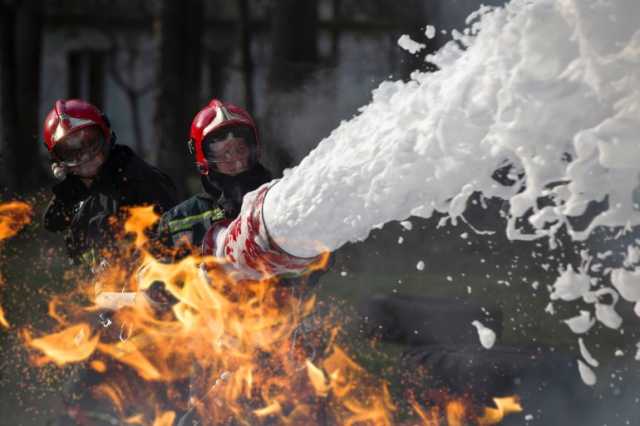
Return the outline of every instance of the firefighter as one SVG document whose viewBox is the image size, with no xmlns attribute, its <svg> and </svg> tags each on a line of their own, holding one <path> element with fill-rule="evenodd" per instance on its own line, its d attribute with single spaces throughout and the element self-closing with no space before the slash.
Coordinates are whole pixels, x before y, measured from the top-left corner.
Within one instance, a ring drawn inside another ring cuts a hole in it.
<svg viewBox="0 0 640 426">
<path fill-rule="evenodd" d="M 129 206 L 154 205 L 159 212 L 167 210 L 176 204 L 176 189 L 169 177 L 137 156 L 129 147 L 116 144 L 116 136 L 106 116 L 92 104 L 78 99 L 56 100 L 54 107 L 47 116 L 44 123 L 44 143 L 50 154 L 53 174 L 60 182 L 52 187 L 53 195 L 44 215 L 44 227 L 51 232 L 64 232 L 68 254 L 74 262 L 94 267 L 99 263 L 99 253 L 110 241 L 114 232 L 113 224 L 122 213 L 121 208 Z"/>
<path fill-rule="evenodd" d="M 163 215 L 158 226 L 159 239 L 166 246 L 177 248 L 178 256 L 194 251 L 203 254 L 211 254 L 210 241 L 206 241 L 205 235 L 212 235 L 212 229 L 219 226 L 226 226 L 239 216 L 244 196 L 271 181 L 271 174 L 259 163 L 260 143 L 256 126 L 248 112 L 237 106 L 213 98 L 193 119 L 188 142 L 189 151 L 194 155 L 196 164 L 205 192 L 186 200 Z M 313 287 L 321 274 L 303 268 L 292 273 L 280 275 L 280 285 L 300 297 Z M 163 297 L 162 285 L 159 283 L 147 292 L 150 297 L 161 304 L 173 301 L 168 297 Z"/>
<path fill-rule="evenodd" d="M 116 144 L 116 136 L 106 116 L 94 105 L 79 99 L 57 100 L 44 121 L 44 143 L 50 154 L 52 172 L 59 181 L 52 189 L 53 195 L 44 215 L 44 226 L 48 231 L 64 233 L 67 252 L 74 264 L 88 266 L 94 272 L 105 260 L 103 253 L 117 242 L 114 237 L 122 225 L 122 207 L 152 205 L 161 213 L 176 204 L 176 189 L 170 178 L 138 157 L 129 147 Z M 62 394 L 67 412 L 57 419 L 55 424 L 91 425 L 100 423 L 99 419 L 109 415 L 102 404 L 92 396 L 92 389 L 104 379 L 101 375 L 89 369 L 83 369 L 65 384 Z"/>
<path fill-rule="evenodd" d="M 161 238 L 165 245 L 199 250 L 205 233 L 212 224 L 222 220 L 232 220 L 238 215 L 244 195 L 271 180 L 271 175 L 259 161 L 260 146 L 257 128 L 254 121 L 247 111 L 235 105 L 213 98 L 194 118 L 191 125 L 188 147 L 190 152 L 194 156 L 197 169 L 201 177 L 204 192 L 186 200 L 163 215 L 158 227 Z"/>
</svg>

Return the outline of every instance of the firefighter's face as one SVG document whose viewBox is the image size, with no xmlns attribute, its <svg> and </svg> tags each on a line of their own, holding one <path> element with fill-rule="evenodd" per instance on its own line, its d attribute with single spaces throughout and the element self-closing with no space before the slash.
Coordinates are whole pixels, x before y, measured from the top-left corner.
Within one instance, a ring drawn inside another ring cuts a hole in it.
<svg viewBox="0 0 640 426">
<path fill-rule="evenodd" d="M 250 162 L 251 150 L 248 144 L 243 137 L 237 136 L 230 132 L 222 138 L 210 142 L 207 149 L 208 155 L 208 160 L 215 168 L 217 172 L 227 175 L 234 176 L 247 171 L 250 167 Z"/>
<path fill-rule="evenodd" d="M 100 128 L 96 126 L 92 126 L 80 129 L 70 134 L 54 148 L 55 153 L 61 160 L 70 173 L 74 174 L 82 178 L 90 178 L 95 177 L 106 160 L 105 143 L 103 134 Z"/>
</svg>

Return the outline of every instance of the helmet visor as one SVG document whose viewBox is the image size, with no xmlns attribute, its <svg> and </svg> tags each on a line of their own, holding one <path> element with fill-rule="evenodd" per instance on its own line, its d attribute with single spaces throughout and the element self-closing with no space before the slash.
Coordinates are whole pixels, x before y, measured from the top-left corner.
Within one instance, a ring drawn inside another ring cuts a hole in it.
<svg viewBox="0 0 640 426">
<path fill-rule="evenodd" d="M 224 174 L 233 176 L 244 172 L 253 167 L 255 156 L 256 145 L 253 133 L 250 128 L 242 127 L 236 127 L 227 129 L 221 129 L 221 131 L 207 136 L 203 142 L 203 148 L 206 159 L 210 167 L 217 172 Z"/>
<path fill-rule="evenodd" d="M 105 143 L 104 137 L 102 131 L 96 126 L 89 126 L 73 132 L 55 145 L 53 149 L 54 154 L 68 167 L 75 167 L 88 162 L 95 158 L 101 151 L 104 147 Z"/>
</svg>

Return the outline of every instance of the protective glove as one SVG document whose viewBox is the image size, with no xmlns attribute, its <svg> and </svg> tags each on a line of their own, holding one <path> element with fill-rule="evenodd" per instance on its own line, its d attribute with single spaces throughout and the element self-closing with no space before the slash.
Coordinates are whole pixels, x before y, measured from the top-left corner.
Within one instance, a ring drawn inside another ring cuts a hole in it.
<svg viewBox="0 0 640 426">
<path fill-rule="evenodd" d="M 168 291 L 167 291 L 164 283 L 160 281 L 155 281 L 143 292 L 147 300 L 157 314 L 163 314 L 169 311 L 179 300 Z"/>
<path fill-rule="evenodd" d="M 74 204 L 80 201 L 88 195 L 88 191 L 84 184 L 76 176 L 70 175 L 65 177 L 62 181 L 56 184 L 52 187 L 52 191 L 56 199 L 66 204 Z"/>
</svg>

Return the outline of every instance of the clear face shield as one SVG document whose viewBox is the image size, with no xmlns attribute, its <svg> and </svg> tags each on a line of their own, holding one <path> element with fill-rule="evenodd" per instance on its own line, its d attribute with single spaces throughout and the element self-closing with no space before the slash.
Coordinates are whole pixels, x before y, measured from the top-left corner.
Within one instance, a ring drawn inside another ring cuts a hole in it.
<svg viewBox="0 0 640 426">
<path fill-rule="evenodd" d="M 236 127 L 235 128 L 225 129 L 208 136 L 203 142 L 203 150 L 209 166 L 212 170 L 225 175 L 234 176 L 247 171 L 253 167 L 255 160 L 255 155 L 256 145 L 253 133 L 250 128 Z"/>
<path fill-rule="evenodd" d="M 62 166 L 72 173 L 82 177 L 92 177 L 96 175 L 100 167 L 106 159 L 106 144 L 104 136 L 100 128 L 96 126 L 90 126 L 78 130 L 70 134 L 54 146 L 53 152 Z"/>
</svg>

